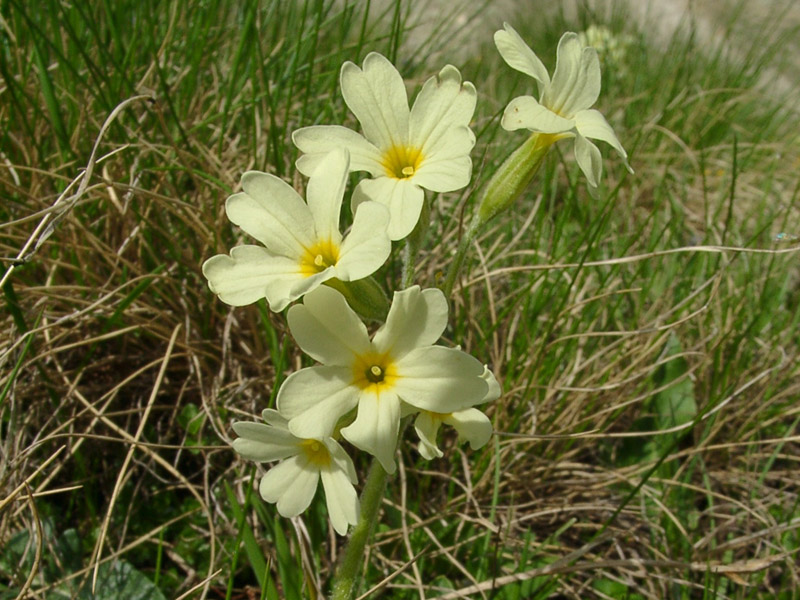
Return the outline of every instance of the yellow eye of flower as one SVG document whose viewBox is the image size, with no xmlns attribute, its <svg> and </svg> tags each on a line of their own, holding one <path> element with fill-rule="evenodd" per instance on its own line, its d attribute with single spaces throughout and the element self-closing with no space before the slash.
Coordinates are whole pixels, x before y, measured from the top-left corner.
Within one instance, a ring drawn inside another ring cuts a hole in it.
<svg viewBox="0 0 800 600">
<path fill-rule="evenodd" d="M 329 267 L 337 264 L 339 257 L 339 246 L 329 239 L 320 241 L 305 249 L 305 252 L 300 261 L 300 271 L 302 275 L 309 277 L 323 271 Z"/>
<path fill-rule="evenodd" d="M 397 179 L 404 179 L 412 177 L 420 167 L 423 161 L 423 157 L 420 148 L 400 145 L 393 145 L 383 153 L 382 160 L 382 165 L 389 177 Z"/>
<path fill-rule="evenodd" d="M 312 464 L 321 467 L 325 467 L 329 465 L 331 461 L 330 453 L 325 445 L 320 441 L 313 439 L 302 440 L 300 444 L 302 451 Z"/>
<path fill-rule="evenodd" d="M 353 384 L 362 389 L 366 389 L 372 387 L 385 389 L 393 386 L 397 375 L 397 370 L 395 365 L 389 356 L 385 355 L 372 354 L 368 354 L 357 357 L 353 364 Z"/>
</svg>

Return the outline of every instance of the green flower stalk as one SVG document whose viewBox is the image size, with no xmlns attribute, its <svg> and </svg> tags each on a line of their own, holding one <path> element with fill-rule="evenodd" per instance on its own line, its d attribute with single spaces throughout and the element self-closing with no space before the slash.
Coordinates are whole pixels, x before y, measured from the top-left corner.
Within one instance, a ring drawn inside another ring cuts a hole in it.
<svg viewBox="0 0 800 600">
<path fill-rule="evenodd" d="M 364 551 L 367 543 L 375 527 L 387 480 L 387 473 L 376 458 L 373 462 L 361 496 L 361 511 L 359 520 L 352 531 L 342 558 L 335 573 L 332 586 L 332 600 L 351 600 L 358 584 L 364 559 Z"/>
</svg>

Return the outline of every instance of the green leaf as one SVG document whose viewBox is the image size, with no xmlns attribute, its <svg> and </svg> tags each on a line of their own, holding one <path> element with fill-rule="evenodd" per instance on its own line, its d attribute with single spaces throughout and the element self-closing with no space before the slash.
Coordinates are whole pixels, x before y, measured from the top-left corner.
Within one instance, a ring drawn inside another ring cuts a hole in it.
<svg viewBox="0 0 800 600">
<path fill-rule="evenodd" d="M 182 408 L 178 416 L 178 424 L 190 435 L 197 435 L 205 420 L 205 415 L 194 403 L 189 403 Z"/>
<path fill-rule="evenodd" d="M 88 600 L 166 600 L 164 596 L 151 580 L 126 561 L 115 560 L 103 564 L 99 567 L 97 582 L 94 593 L 91 592 L 91 581 L 87 581 L 78 598 Z"/>
</svg>

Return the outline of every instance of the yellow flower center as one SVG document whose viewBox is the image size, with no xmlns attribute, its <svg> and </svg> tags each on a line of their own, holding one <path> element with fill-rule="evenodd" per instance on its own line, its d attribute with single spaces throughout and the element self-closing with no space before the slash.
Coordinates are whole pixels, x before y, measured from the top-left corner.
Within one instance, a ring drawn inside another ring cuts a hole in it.
<svg viewBox="0 0 800 600">
<path fill-rule="evenodd" d="M 363 390 L 369 390 L 375 393 L 391 389 L 394 385 L 398 376 L 396 366 L 389 355 L 382 355 L 375 353 L 369 353 L 357 357 L 353 364 L 353 384 Z"/>
<path fill-rule="evenodd" d="M 305 252 L 300 261 L 300 271 L 303 276 L 309 277 L 323 271 L 329 267 L 337 264 L 339 257 L 339 246 L 329 239 L 319 241 L 304 250 Z"/>
<path fill-rule="evenodd" d="M 393 145 L 383 153 L 382 161 L 381 163 L 389 177 L 397 179 L 407 179 L 413 177 L 423 162 L 423 156 L 420 148 L 401 145 Z"/>
<path fill-rule="evenodd" d="M 314 439 L 306 439 L 301 442 L 300 445 L 302 451 L 312 464 L 319 467 L 327 467 L 331 461 L 330 453 L 324 443 Z"/>
</svg>

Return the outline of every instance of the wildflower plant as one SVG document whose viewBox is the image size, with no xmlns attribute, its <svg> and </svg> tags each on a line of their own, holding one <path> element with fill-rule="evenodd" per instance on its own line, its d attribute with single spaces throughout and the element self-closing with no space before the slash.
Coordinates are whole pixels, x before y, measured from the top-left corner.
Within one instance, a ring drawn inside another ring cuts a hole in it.
<svg viewBox="0 0 800 600">
<path fill-rule="evenodd" d="M 361 68 L 348 60 L 341 68 L 340 85 L 345 102 L 361 124 L 362 134 L 336 124 L 301 127 L 291 137 L 301 153 L 295 166 L 307 178 L 306 201 L 280 177 L 248 171 L 242 178 L 242 191 L 227 199 L 226 212 L 230 220 L 262 245 L 242 245 L 206 261 L 202 268 L 210 288 L 224 302 L 238 307 L 265 298 L 273 312 L 287 311 L 288 330 L 301 349 L 319 364 L 293 371 L 278 389 L 276 408 L 264 408 L 263 423 L 235 422 L 233 449 L 246 459 L 264 463 L 280 461 L 261 478 L 259 494 L 285 517 L 297 517 L 310 505 L 321 479 L 332 528 L 341 535 L 353 530 L 333 583 L 333 598 L 352 598 L 365 547 L 376 521 L 387 476 L 395 472 L 398 448 L 412 423 L 418 439 L 417 450 L 425 460 L 444 456 L 436 440 L 442 426 L 452 427 L 474 450 L 483 447 L 492 436 L 492 425 L 482 406 L 501 397 L 501 387 L 490 368 L 458 347 L 437 344 L 448 326 L 449 298 L 467 250 L 477 233 L 498 213 L 509 208 L 532 180 L 550 147 L 560 139 L 574 138 L 576 161 L 592 187 L 599 185 L 602 173 L 599 149 L 589 139 L 611 144 L 627 165 L 627 154 L 606 119 L 592 107 L 600 94 L 600 68 L 595 49 L 582 47 L 577 34 L 565 33 L 558 46 L 558 61 L 553 77 L 515 30 L 508 25 L 494 35 L 497 48 L 508 65 L 534 78 L 539 95 L 514 98 L 506 107 L 500 126 L 510 132 L 526 128 L 531 134 L 484 185 L 472 217 L 441 287 L 424 287 L 414 282 L 416 254 L 421 251 L 419 236 L 410 236 L 429 209 L 424 191 L 446 193 L 470 184 L 475 136 L 470 128 L 478 94 L 451 64 L 426 81 L 409 110 L 405 84 L 396 68 L 382 54 L 368 53 Z M 353 463 L 341 441 L 375 458 L 359 504 L 355 489 L 358 483 Z M 375 276 L 391 255 L 392 241 L 405 248 L 401 282 L 389 285 Z M 352 226 L 347 233 L 340 232 L 340 213 L 349 172 L 368 172 L 351 193 Z"/>
</svg>

